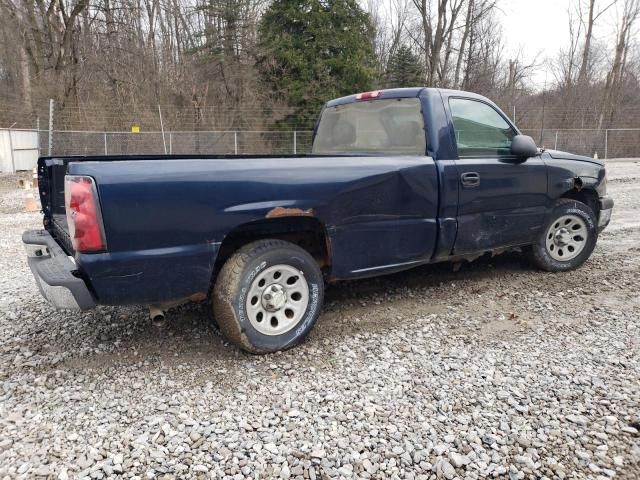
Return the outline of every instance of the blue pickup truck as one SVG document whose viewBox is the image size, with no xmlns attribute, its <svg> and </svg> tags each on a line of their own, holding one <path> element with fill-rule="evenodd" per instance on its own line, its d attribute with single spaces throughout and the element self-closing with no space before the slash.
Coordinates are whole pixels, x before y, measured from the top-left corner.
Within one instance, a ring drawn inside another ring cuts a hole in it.
<svg viewBox="0 0 640 480">
<path fill-rule="evenodd" d="M 538 148 L 489 100 L 473 93 L 427 88 L 409 88 L 368 92 L 332 100 L 324 106 L 315 129 L 312 154 L 275 156 L 178 155 L 79 157 L 40 157 L 37 170 L 45 229 L 23 233 L 29 264 L 43 296 L 58 308 L 90 309 L 96 305 L 145 305 L 159 318 L 167 308 L 184 302 L 211 299 L 214 316 L 224 335 L 239 347 L 255 354 L 287 349 L 301 342 L 320 316 L 325 283 L 388 274 L 424 264 L 445 261 L 470 261 L 484 254 L 519 248 L 537 268 L 555 272 L 576 269 L 590 257 L 600 232 L 609 222 L 614 201 L 607 197 L 604 163 L 591 158 Z"/>
</svg>

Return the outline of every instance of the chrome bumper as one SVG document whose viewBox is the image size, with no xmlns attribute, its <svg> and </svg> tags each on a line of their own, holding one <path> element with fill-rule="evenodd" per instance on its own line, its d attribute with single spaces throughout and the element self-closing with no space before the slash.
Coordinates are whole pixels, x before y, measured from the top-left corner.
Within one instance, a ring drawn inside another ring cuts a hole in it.
<svg viewBox="0 0 640 480">
<path fill-rule="evenodd" d="M 610 222 L 612 210 L 614 205 L 613 199 L 609 197 L 601 197 L 600 200 L 600 210 L 598 222 L 598 231 L 601 232 L 607 227 Z"/>
<path fill-rule="evenodd" d="M 75 274 L 77 268 L 74 261 L 67 255 L 46 230 L 32 230 L 24 232 L 22 238 L 27 253 L 28 263 L 41 293 L 56 309 L 64 309 L 85 310 L 95 307 L 96 303 L 84 280 Z"/>
</svg>

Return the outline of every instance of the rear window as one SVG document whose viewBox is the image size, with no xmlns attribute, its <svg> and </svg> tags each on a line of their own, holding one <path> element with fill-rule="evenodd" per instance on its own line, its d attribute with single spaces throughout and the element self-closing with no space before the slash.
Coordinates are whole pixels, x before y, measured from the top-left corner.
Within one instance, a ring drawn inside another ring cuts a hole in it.
<svg viewBox="0 0 640 480">
<path fill-rule="evenodd" d="M 363 101 L 326 108 L 322 114 L 313 144 L 313 153 L 321 154 L 334 153 L 369 153 L 426 155 L 426 137 L 419 98 L 404 98 Z"/>
</svg>

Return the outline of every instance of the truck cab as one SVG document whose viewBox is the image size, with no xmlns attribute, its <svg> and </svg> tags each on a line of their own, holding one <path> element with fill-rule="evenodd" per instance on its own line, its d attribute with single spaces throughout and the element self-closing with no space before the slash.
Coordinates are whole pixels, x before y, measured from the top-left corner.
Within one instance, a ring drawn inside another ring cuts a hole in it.
<svg viewBox="0 0 640 480">
<path fill-rule="evenodd" d="M 438 239 L 433 246 L 419 239 L 431 261 L 475 258 L 483 253 L 529 244 L 545 223 L 550 210 L 559 196 L 566 195 L 580 199 L 590 206 L 599 219 L 599 229 L 603 229 L 609 221 L 611 202 L 606 196 L 603 164 L 591 158 L 536 148 L 532 139 L 523 135 L 505 114 L 487 98 L 473 93 L 451 90 L 423 88 L 407 88 L 362 93 L 330 101 L 323 110 L 314 134 L 313 153 L 321 154 L 419 155 L 424 165 L 433 165 L 434 174 L 425 171 L 419 181 L 435 180 L 432 188 L 438 190 L 438 205 L 422 205 L 421 212 L 432 212 L 436 225 L 423 225 L 426 237 Z M 421 230 L 418 225 L 399 226 L 389 225 L 397 235 L 404 238 Z M 396 245 L 399 239 L 393 237 L 390 241 Z"/>
</svg>

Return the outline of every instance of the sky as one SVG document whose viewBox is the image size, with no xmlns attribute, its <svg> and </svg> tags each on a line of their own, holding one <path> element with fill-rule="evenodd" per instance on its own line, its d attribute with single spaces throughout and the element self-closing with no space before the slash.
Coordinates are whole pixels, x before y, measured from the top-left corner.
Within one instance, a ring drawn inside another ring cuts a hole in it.
<svg viewBox="0 0 640 480">
<path fill-rule="evenodd" d="M 568 10 L 570 6 L 575 6 L 578 0 L 499 0 L 499 18 L 501 22 L 506 50 L 513 55 L 522 50 L 525 61 L 530 62 L 536 59 L 539 64 L 532 79 L 534 84 L 539 88 L 544 87 L 545 80 L 552 84 L 554 79 L 549 70 L 548 60 L 556 57 L 562 48 L 566 48 L 569 44 L 569 17 Z M 594 37 L 598 42 L 613 43 L 615 35 L 615 26 L 616 10 L 613 6 L 603 14 L 596 24 L 594 30 Z M 610 1 L 600 0 L 597 4 L 608 5 Z"/>
<path fill-rule="evenodd" d="M 553 79 L 548 69 L 547 59 L 557 56 L 561 48 L 569 43 L 568 20 L 568 15 L 567 11 L 569 0 L 500 0 L 499 5 L 499 16 L 502 26 L 505 46 L 507 51 L 514 55 L 521 51 L 526 63 L 536 60 L 540 65 L 535 71 L 532 81 L 539 87 L 544 86 L 545 81 L 552 82 Z"/>
<path fill-rule="evenodd" d="M 579 1 L 587 5 L 587 0 L 497 0 L 498 8 L 498 18 L 501 24 L 503 37 L 506 53 L 511 56 L 516 56 L 521 50 L 524 62 L 530 63 L 535 60 L 538 65 L 531 80 L 537 88 L 543 89 L 545 82 L 553 83 L 554 78 L 550 71 L 550 60 L 556 58 L 562 48 L 567 48 L 569 44 L 569 19 L 568 8 L 575 8 Z M 613 46 L 615 38 L 615 20 L 618 13 L 615 6 L 603 14 L 596 24 L 594 31 L 594 39 L 598 42 L 603 42 Z M 394 0 L 361 0 L 374 4 L 390 6 Z M 610 4 L 613 0 L 597 0 L 596 5 L 606 6 Z"/>
</svg>

